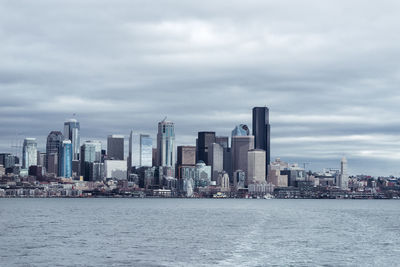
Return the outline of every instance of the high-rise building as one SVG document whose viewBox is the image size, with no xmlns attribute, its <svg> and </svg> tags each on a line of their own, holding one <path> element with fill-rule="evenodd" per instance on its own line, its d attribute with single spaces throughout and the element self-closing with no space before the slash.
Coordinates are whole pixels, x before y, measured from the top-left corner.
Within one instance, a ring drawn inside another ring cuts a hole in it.
<svg viewBox="0 0 400 267">
<path fill-rule="evenodd" d="M 266 151 L 266 174 L 268 171 L 268 166 L 270 163 L 270 134 L 269 113 L 269 109 L 266 107 L 253 107 L 253 114 L 252 118 L 253 120 L 252 125 L 252 129 L 255 141 L 255 149 L 261 149 Z"/>
<path fill-rule="evenodd" d="M 59 170 L 58 165 L 59 157 L 59 153 L 61 153 L 61 146 L 59 152 L 55 153 L 51 153 L 50 155 L 47 155 L 47 170 L 46 170 L 48 174 L 51 174 L 58 175 Z"/>
<path fill-rule="evenodd" d="M 217 181 L 217 180 L 219 173 L 223 171 L 223 166 L 224 160 L 223 155 L 224 157 L 224 149 L 220 144 L 216 143 L 213 143 L 209 146 L 208 151 L 208 161 L 212 171 L 212 179 L 213 181 Z"/>
<path fill-rule="evenodd" d="M 57 158 L 58 156 L 59 150 L 61 146 L 64 139 L 64 138 L 63 134 L 59 131 L 51 131 L 47 137 L 46 148 L 46 157 L 45 164 L 46 170 L 48 173 L 52 173 L 57 174 L 57 169 L 55 169 L 55 173 L 52 165 L 51 168 L 48 167 L 49 157 L 53 154 L 57 154 Z M 51 169 L 52 172 L 50 172 L 50 169 Z M 53 155 L 53 159 L 54 161 L 54 157 Z"/>
<path fill-rule="evenodd" d="M 90 167 L 91 167 L 90 163 L 97 162 L 101 162 L 101 142 L 99 141 L 94 141 L 90 140 L 85 142 L 84 143 L 81 147 L 80 158 L 80 172 L 82 176 L 83 176 L 85 180 L 90 180 Z"/>
<path fill-rule="evenodd" d="M 227 136 L 217 136 L 215 139 L 215 143 L 220 144 L 224 149 L 229 148 L 229 137 Z"/>
<path fill-rule="evenodd" d="M 122 135 L 109 135 L 107 139 L 107 158 L 113 160 L 124 160 L 124 136 Z"/>
<path fill-rule="evenodd" d="M 140 138 L 139 134 L 134 133 L 134 130 L 130 132 L 128 148 L 128 153 L 127 164 L 128 172 L 130 172 L 131 168 L 134 167 L 139 167 L 140 165 Z"/>
<path fill-rule="evenodd" d="M 348 188 L 348 180 L 349 178 L 347 172 L 347 160 L 344 156 L 341 160 L 341 165 L 339 178 L 339 182 L 337 186 L 344 190 L 347 190 Z"/>
<path fill-rule="evenodd" d="M 178 178 L 182 178 L 182 173 L 181 171 L 182 167 L 187 166 L 192 166 L 194 167 L 196 163 L 196 147 L 194 146 L 178 146 L 177 149 L 177 176 Z"/>
<path fill-rule="evenodd" d="M 140 166 L 143 167 L 151 167 L 152 165 L 152 138 L 148 135 L 140 134 Z"/>
<path fill-rule="evenodd" d="M 73 160 L 79 160 L 80 142 L 80 123 L 75 119 L 71 119 L 64 122 L 64 140 L 70 140 L 72 145 L 72 148 Z"/>
<path fill-rule="evenodd" d="M 58 161 L 59 159 L 58 165 L 59 171 L 58 176 L 68 178 L 72 176 L 72 169 L 73 149 L 72 142 L 69 140 L 64 140 L 62 143 L 60 150 L 59 157 Z"/>
<path fill-rule="evenodd" d="M 235 126 L 235 127 L 232 131 L 232 137 L 235 136 L 248 136 L 250 135 L 250 131 L 247 125 L 243 124 L 242 124 Z"/>
<path fill-rule="evenodd" d="M 105 177 L 111 179 L 122 180 L 126 180 L 127 178 L 127 164 L 125 160 L 105 160 L 104 167 Z"/>
<path fill-rule="evenodd" d="M 158 123 L 157 146 L 158 166 L 168 166 L 174 168 L 175 160 L 175 141 L 174 122 L 164 120 Z"/>
<path fill-rule="evenodd" d="M 266 154 L 264 150 L 258 149 L 253 149 L 248 151 L 248 166 L 247 185 L 252 184 L 258 183 L 262 183 L 266 182 L 266 175 L 265 171 L 266 157 L 265 159 Z"/>
<path fill-rule="evenodd" d="M 248 151 L 252 149 L 254 149 L 254 136 L 233 136 L 232 139 L 232 145 L 231 149 L 232 157 L 232 168 L 233 172 L 237 170 L 241 170 L 245 172 L 246 177 L 248 177 L 248 170 L 247 172 L 248 164 Z"/>
<path fill-rule="evenodd" d="M 15 166 L 15 157 L 9 153 L 0 153 L 0 165 L 4 165 L 3 166 L 5 169 L 10 168 Z"/>
<path fill-rule="evenodd" d="M 208 165 L 208 153 L 209 147 L 211 144 L 216 142 L 216 139 L 215 132 L 205 131 L 201 132 L 198 132 L 197 147 L 197 158 L 196 160 L 197 162 L 201 160 L 202 161 L 207 165 Z"/>
<path fill-rule="evenodd" d="M 46 153 L 45 153 L 38 151 L 37 154 L 37 165 L 44 167 L 45 165 L 46 157 Z"/>
<path fill-rule="evenodd" d="M 37 165 L 37 146 L 36 139 L 34 138 L 25 138 L 23 145 L 23 163 L 22 165 L 23 169 L 27 169 L 31 166 Z"/>
</svg>

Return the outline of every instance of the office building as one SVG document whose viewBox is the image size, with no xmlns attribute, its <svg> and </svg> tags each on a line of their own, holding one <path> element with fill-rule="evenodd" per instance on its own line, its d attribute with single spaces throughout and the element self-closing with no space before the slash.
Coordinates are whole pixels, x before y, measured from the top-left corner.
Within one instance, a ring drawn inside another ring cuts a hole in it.
<svg viewBox="0 0 400 267">
<path fill-rule="evenodd" d="M 105 160 L 104 167 L 105 174 L 105 178 L 110 179 L 122 180 L 126 180 L 127 178 L 127 164 L 125 160 Z"/>
<path fill-rule="evenodd" d="M 232 131 L 232 137 L 235 136 L 248 136 L 250 135 L 250 131 L 247 125 L 243 124 L 242 124 L 235 126 L 235 127 Z"/>
<path fill-rule="evenodd" d="M 248 151 L 254 149 L 254 137 L 252 136 L 233 136 L 232 139 L 232 145 L 231 149 L 232 157 L 232 171 L 241 170 L 245 172 L 246 176 L 247 178 L 248 176 L 248 171 L 247 173 L 248 163 Z"/>
<path fill-rule="evenodd" d="M 215 143 L 220 144 L 224 149 L 229 148 L 229 137 L 227 136 L 217 136 L 215 139 Z"/>
<path fill-rule="evenodd" d="M 57 169 L 54 170 L 53 166 L 48 165 L 49 159 L 52 155 L 52 160 L 54 160 L 54 155 L 52 154 L 57 154 L 57 158 L 58 156 L 59 150 L 61 146 L 64 139 L 64 138 L 63 134 L 59 131 L 51 131 L 47 137 L 46 148 L 46 156 L 45 165 L 46 170 L 48 173 L 52 173 L 57 174 Z M 51 172 L 50 171 L 51 168 Z"/>
<path fill-rule="evenodd" d="M 90 178 L 91 167 L 90 163 L 98 162 L 99 164 L 101 161 L 101 143 L 100 141 L 96 141 L 88 140 L 90 141 L 85 141 L 83 145 L 81 147 L 80 158 L 80 172 L 81 176 L 83 176 L 85 180 L 90 180 L 91 176 Z"/>
<path fill-rule="evenodd" d="M 348 188 L 348 180 L 349 178 L 347 172 L 347 160 L 344 156 L 341 160 L 341 165 L 339 177 L 339 181 L 337 186 L 341 188 L 343 190 L 347 190 Z"/>
<path fill-rule="evenodd" d="M 248 166 L 247 173 L 248 171 L 247 180 L 247 185 L 251 184 L 260 183 L 265 183 L 266 181 L 265 165 L 266 163 L 266 154 L 264 150 L 258 149 L 253 149 L 248 151 Z"/>
<path fill-rule="evenodd" d="M 72 145 L 72 148 L 73 160 L 79 160 L 80 142 L 80 123 L 75 119 L 71 119 L 64 122 L 64 140 L 70 140 Z"/>
<path fill-rule="evenodd" d="M 178 146 L 177 149 L 177 176 L 178 178 L 182 178 L 181 172 L 181 168 L 185 166 L 192 166 L 194 167 L 196 163 L 196 147 L 194 146 Z"/>
<path fill-rule="evenodd" d="M 253 122 L 252 128 L 253 126 L 253 134 L 255 141 L 255 149 L 261 149 L 266 151 L 266 174 L 268 170 L 267 168 L 270 163 L 270 134 L 269 113 L 269 109 L 266 107 L 254 107 L 252 117 Z"/>
<path fill-rule="evenodd" d="M 224 157 L 224 149 L 220 144 L 216 143 L 211 143 L 208 149 L 208 161 L 212 171 L 212 179 L 213 181 L 217 181 L 217 180 L 219 173 L 223 171 L 223 166 L 224 160 L 223 155 Z"/>
<path fill-rule="evenodd" d="M 38 151 L 37 154 L 37 165 L 44 167 L 46 162 L 46 153 L 45 153 Z"/>
<path fill-rule="evenodd" d="M 124 136 L 122 135 L 109 135 L 107 139 L 107 158 L 110 160 L 124 160 Z"/>
<path fill-rule="evenodd" d="M 152 165 L 152 151 L 153 147 L 152 138 L 148 135 L 140 134 L 140 166 L 143 167 L 151 167 Z"/>
<path fill-rule="evenodd" d="M 196 161 L 203 161 L 207 166 L 208 164 L 208 153 L 209 147 L 211 144 L 216 142 L 216 139 L 215 132 L 208 131 L 204 131 L 202 132 L 198 132 L 197 145 L 197 157 Z"/>
<path fill-rule="evenodd" d="M 129 137 L 128 152 L 127 165 L 129 174 L 130 173 L 132 168 L 135 167 L 140 167 L 140 135 L 136 133 L 133 131 L 131 131 Z"/>
<path fill-rule="evenodd" d="M 278 158 L 273 162 L 271 162 L 268 168 L 268 171 L 267 182 L 272 184 L 277 187 L 287 187 L 288 185 L 288 174 L 285 175 L 280 172 L 282 171 L 289 168 L 289 164 L 283 161 L 282 162 L 280 158 Z"/>
<path fill-rule="evenodd" d="M 22 168 L 25 169 L 29 169 L 30 165 L 31 166 L 37 165 L 37 146 L 36 139 L 34 138 L 25 138 L 23 145 L 23 161 Z"/>
<path fill-rule="evenodd" d="M 51 153 L 50 155 L 46 155 L 47 161 L 47 166 L 46 170 L 48 174 L 58 175 L 59 170 L 58 166 L 59 156 L 59 152 L 55 153 Z M 59 151 L 61 152 L 61 145 Z"/>
<path fill-rule="evenodd" d="M 233 184 L 236 190 L 243 189 L 245 188 L 246 176 L 245 172 L 241 170 L 237 170 L 233 172 Z"/>
<path fill-rule="evenodd" d="M 70 178 L 72 175 L 72 171 L 73 151 L 73 146 L 71 141 L 69 140 L 64 140 L 62 143 L 60 150 L 59 157 L 58 165 L 59 171 L 58 175 L 61 177 Z"/>
<path fill-rule="evenodd" d="M 10 168 L 15 166 L 15 157 L 9 153 L 0 153 L 0 165 L 4 165 L 3 166 L 5 169 Z"/>
<path fill-rule="evenodd" d="M 170 121 L 166 121 L 165 119 L 158 123 L 157 146 L 158 166 L 163 166 L 175 167 L 175 138 L 174 123 Z"/>
<path fill-rule="evenodd" d="M 211 166 L 207 166 L 203 161 L 199 161 L 194 167 L 192 166 L 186 166 L 182 167 L 181 171 L 182 173 L 182 179 L 193 179 L 195 188 L 196 187 L 205 187 L 210 185 L 211 181 Z"/>
</svg>

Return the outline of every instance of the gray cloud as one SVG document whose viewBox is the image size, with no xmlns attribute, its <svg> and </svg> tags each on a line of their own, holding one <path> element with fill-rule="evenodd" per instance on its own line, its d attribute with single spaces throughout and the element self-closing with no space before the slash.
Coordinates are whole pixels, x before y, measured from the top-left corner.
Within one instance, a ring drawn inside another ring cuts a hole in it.
<svg viewBox="0 0 400 267">
<path fill-rule="evenodd" d="M 398 63 L 400 58 L 398 29 L 400 4 L 395 1 L 366 2 L 362 1 L 203 1 L 200 5 L 179 1 L 49 1 L 1 1 L 0 7 L 0 150 L 8 151 L 18 132 L 17 140 L 27 136 L 38 137 L 39 147 L 44 147 L 46 135 L 52 130 L 62 129 L 63 121 L 75 113 L 81 122 L 83 139 L 94 138 L 104 140 L 107 134 L 114 133 L 128 134 L 130 129 L 155 135 L 157 122 L 165 116 L 176 122 L 177 144 L 193 144 L 198 130 L 213 130 L 222 135 L 228 135 L 236 123 L 251 124 L 251 107 L 269 105 L 272 128 L 272 152 L 274 157 L 301 162 L 313 162 L 310 168 L 334 167 L 343 155 L 348 156 L 351 173 L 394 174 L 398 172 L 397 163 L 400 159 L 398 105 L 400 98 L 397 88 L 400 78 Z"/>
</svg>

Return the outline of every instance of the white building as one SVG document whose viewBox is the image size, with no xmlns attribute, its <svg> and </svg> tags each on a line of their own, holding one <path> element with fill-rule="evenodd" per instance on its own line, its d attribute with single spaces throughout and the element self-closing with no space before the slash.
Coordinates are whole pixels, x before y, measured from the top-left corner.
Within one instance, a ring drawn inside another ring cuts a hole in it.
<svg viewBox="0 0 400 267">
<path fill-rule="evenodd" d="M 349 178 L 347 172 L 347 160 L 344 156 L 341 161 L 341 165 L 339 178 L 337 186 L 344 190 L 347 190 L 348 188 L 348 182 Z"/>
<path fill-rule="evenodd" d="M 37 146 L 36 139 L 34 138 L 25 138 L 23 145 L 23 166 L 22 164 L 23 169 L 27 169 L 31 166 L 37 165 Z"/>
<path fill-rule="evenodd" d="M 105 166 L 105 177 L 119 180 L 123 180 L 127 179 L 127 162 L 124 160 L 105 160 L 104 164 Z"/>
<path fill-rule="evenodd" d="M 266 166 L 266 154 L 264 150 L 258 149 L 253 149 L 248 151 L 248 162 L 247 173 L 248 171 L 247 178 L 247 184 L 261 183 L 266 182 L 265 172 Z"/>
</svg>

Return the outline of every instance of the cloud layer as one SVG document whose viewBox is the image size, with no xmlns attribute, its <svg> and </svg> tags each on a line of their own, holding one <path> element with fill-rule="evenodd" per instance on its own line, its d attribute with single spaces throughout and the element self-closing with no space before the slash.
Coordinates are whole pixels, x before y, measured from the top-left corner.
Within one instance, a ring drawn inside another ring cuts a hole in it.
<svg viewBox="0 0 400 267">
<path fill-rule="evenodd" d="M 349 168 L 352 173 L 390 174 L 399 175 L 400 149 L 399 83 L 400 37 L 397 33 L 400 22 L 398 15 L 400 4 L 395 1 L 366 2 L 356 1 L 203 1 L 197 5 L 182 1 L 28 1 L 6 1 L 0 2 L 0 151 L 12 151 L 11 146 L 17 140 L 29 136 L 38 137 L 39 147 L 44 148 L 46 135 L 52 130 L 62 129 L 64 120 L 76 113 L 81 123 L 82 138 L 104 140 L 109 133 L 129 134 L 130 129 L 155 135 L 157 123 L 165 116 L 176 122 L 177 144 L 194 144 L 197 130 L 214 130 L 221 135 L 228 135 L 237 123 L 251 124 L 251 110 L 253 106 L 270 106 L 272 156 L 300 162 L 312 162 L 309 168 L 338 167 L 340 159 L 345 154 L 349 159 Z"/>
</svg>

